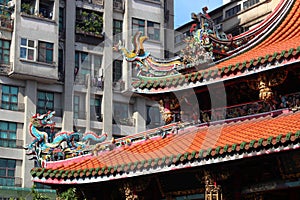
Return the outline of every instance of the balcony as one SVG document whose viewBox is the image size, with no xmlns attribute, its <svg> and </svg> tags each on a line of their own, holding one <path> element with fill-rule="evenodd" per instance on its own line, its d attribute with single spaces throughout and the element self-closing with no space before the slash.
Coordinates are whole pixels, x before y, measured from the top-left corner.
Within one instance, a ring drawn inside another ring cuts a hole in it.
<svg viewBox="0 0 300 200">
<path fill-rule="evenodd" d="M 74 84 L 75 83 L 77 85 L 84 85 L 86 88 L 88 85 L 88 84 L 87 80 L 86 75 L 80 74 L 76 76 Z M 104 85 L 103 80 L 101 79 L 96 78 L 98 77 L 91 77 L 91 83 L 90 83 L 92 87 L 96 87 L 98 89 L 102 90 Z"/>
<path fill-rule="evenodd" d="M 285 95 L 286 103 L 285 101 L 285 106 L 283 102 L 277 102 L 276 104 L 270 105 L 270 104 L 263 101 L 259 101 L 251 102 L 243 104 L 231 106 L 223 108 L 218 108 L 211 110 L 201 112 L 201 116 L 200 118 L 202 122 L 219 121 L 219 120 L 232 119 L 252 115 L 269 112 L 271 111 L 283 109 L 288 109 L 294 111 L 300 110 L 300 92 L 296 92 L 298 93 L 289 94 Z"/>
<path fill-rule="evenodd" d="M 0 74 L 6 75 L 10 74 L 8 73 L 11 72 L 12 68 L 11 70 L 12 63 L 8 63 L 8 64 L 4 62 L 3 62 L 1 63 L 0 64 Z"/>
<path fill-rule="evenodd" d="M 87 9 L 92 6 L 93 8 L 94 9 L 98 7 L 98 9 L 104 9 L 104 0 L 77 0 L 76 5 L 78 7 L 87 8 Z"/>
<path fill-rule="evenodd" d="M 125 82 L 123 81 L 116 81 L 118 82 L 113 82 L 113 91 L 117 91 L 120 92 L 125 90 Z"/>
<path fill-rule="evenodd" d="M 0 14 L 0 25 L 1 29 L 3 29 L 7 30 L 12 31 L 13 27 L 13 21 L 9 18 L 6 16 L 1 16 Z"/>
<path fill-rule="evenodd" d="M 128 126 L 135 126 L 135 119 L 133 118 L 113 118 L 113 124 L 123 125 Z"/>
</svg>

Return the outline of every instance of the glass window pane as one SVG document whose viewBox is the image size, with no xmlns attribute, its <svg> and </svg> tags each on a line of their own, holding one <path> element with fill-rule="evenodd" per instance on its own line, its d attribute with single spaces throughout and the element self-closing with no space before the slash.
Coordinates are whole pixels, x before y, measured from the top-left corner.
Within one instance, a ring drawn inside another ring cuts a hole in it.
<svg viewBox="0 0 300 200">
<path fill-rule="evenodd" d="M 52 110 L 53 106 L 53 102 L 48 102 L 47 104 L 47 108 L 51 108 Z"/>
<path fill-rule="evenodd" d="M 21 47 L 20 50 L 20 58 L 26 59 L 27 55 L 27 53 L 26 48 Z"/>
<path fill-rule="evenodd" d="M 18 130 L 17 129 L 17 124 L 15 123 L 10 123 L 9 126 L 9 130 L 14 131 Z"/>
<path fill-rule="evenodd" d="M 28 47 L 34 47 L 34 41 L 32 40 L 28 40 Z"/>
<path fill-rule="evenodd" d="M 55 99 L 53 97 L 54 95 L 50 93 L 46 93 L 47 100 L 53 101 L 51 100 Z"/>
<path fill-rule="evenodd" d="M 4 41 L 4 47 L 5 49 L 9 49 L 10 47 L 10 42 L 8 41 Z"/>
<path fill-rule="evenodd" d="M 35 59 L 34 58 L 34 50 L 30 49 L 28 49 L 28 58 L 26 59 L 31 60 Z"/>
<path fill-rule="evenodd" d="M 13 170 L 8 170 L 8 176 L 10 177 L 14 177 L 15 171 Z"/>
<path fill-rule="evenodd" d="M 11 94 L 18 94 L 18 88 L 16 87 L 11 87 Z"/>
<path fill-rule="evenodd" d="M 1 107 L 2 109 L 6 109 L 9 110 L 9 104 L 5 103 L 2 102 Z"/>
<path fill-rule="evenodd" d="M 0 169 L 0 176 L 3 176 L 1 177 L 6 176 L 6 170 L 4 169 Z"/>
<path fill-rule="evenodd" d="M 17 103 L 18 101 L 18 100 L 17 96 L 11 96 L 11 103 Z"/>
<path fill-rule="evenodd" d="M 2 93 L 4 93 L 8 94 L 9 92 L 9 86 L 2 85 Z"/>
<path fill-rule="evenodd" d="M 5 102 L 9 102 L 9 95 L 3 94 L 2 95 L 2 101 Z"/>
<path fill-rule="evenodd" d="M 21 38 L 21 45 L 26 46 L 27 46 L 27 39 L 25 38 Z"/>
<path fill-rule="evenodd" d="M 8 143 L 7 140 L 4 140 L 3 143 L 3 147 L 8 147 Z"/>
<path fill-rule="evenodd" d="M 8 123 L 6 122 L 1 122 L 0 125 L 0 129 L 3 130 L 8 130 Z"/>
<path fill-rule="evenodd" d="M 9 135 L 9 139 L 15 140 L 16 138 L 16 133 L 10 133 Z"/>
<path fill-rule="evenodd" d="M 16 161 L 14 160 L 9 159 L 11 160 L 7 160 L 7 167 L 10 168 L 15 168 L 16 166 Z"/>
<path fill-rule="evenodd" d="M 45 105 L 44 101 L 38 101 L 38 107 L 43 107 Z"/>
<path fill-rule="evenodd" d="M 7 139 L 7 133 L 8 132 L 2 131 L 0 133 L 0 138 L 3 139 Z"/>
<path fill-rule="evenodd" d="M 41 92 L 38 92 L 38 99 L 45 99 L 45 93 Z"/>
<path fill-rule="evenodd" d="M 47 63 L 52 63 L 53 59 L 53 51 L 51 50 L 47 50 L 46 53 L 46 59 Z"/>
</svg>

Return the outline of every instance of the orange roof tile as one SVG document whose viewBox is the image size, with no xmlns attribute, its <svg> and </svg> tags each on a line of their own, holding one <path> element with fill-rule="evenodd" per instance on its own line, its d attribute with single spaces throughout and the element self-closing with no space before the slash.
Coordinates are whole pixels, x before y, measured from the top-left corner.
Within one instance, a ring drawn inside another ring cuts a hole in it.
<svg viewBox="0 0 300 200">
<path fill-rule="evenodd" d="M 91 173 L 108 176 L 112 173 L 136 171 L 137 166 L 140 171 L 146 170 L 148 174 L 156 167 L 160 168 L 159 171 L 173 164 L 175 168 L 177 164 L 185 160 L 206 157 L 216 158 L 222 153 L 236 152 L 241 149 L 252 148 L 251 151 L 259 151 L 263 148 L 268 149 L 279 144 L 285 146 L 296 140 L 300 135 L 300 112 L 293 113 L 284 111 L 284 112 L 275 117 L 270 114 L 264 114 L 250 118 L 244 118 L 237 121 L 227 122 L 223 124 L 218 124 L 207 126 L 195 126 L 189 127 L 179 130 L 178 134 L 169 134 L 166 138 L 158 137 L 134 143 L 129 146 L 116 147 L 115 149 L 107 151 L 99 152 L 97 156 L 88 155 L 69 160 L 55 162 L 46 166 L 47 169 L 36 168 L 32 170 L 33 177 L 35 177 L 35 181 L 41 181 L 41 177 L 46 178 L 47 183 L 53 182 L 53 176 L 57 177 L 56 183 L 63 181 L 63 176 L 73 177 L 78 176 L 82 178 L 86 177 L 86 173 Z"/>
</svg>

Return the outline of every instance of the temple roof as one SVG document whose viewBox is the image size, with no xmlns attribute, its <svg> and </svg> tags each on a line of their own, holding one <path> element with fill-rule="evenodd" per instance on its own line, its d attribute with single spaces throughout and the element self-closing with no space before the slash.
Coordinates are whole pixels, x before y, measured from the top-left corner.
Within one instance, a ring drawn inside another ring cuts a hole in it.
<svg viewBox="0 0 300 200">
<path fill-rule="evenodd" d="M 35 168 L 30 171 L 34 181 L 50 184 L 77 184 L 84 183 L 99 182 L 156 173 L 172 170 L 199 166 L 256 156 L 289 150 L 299 148 L 300 126 L 300 112 L 292 112 L 288 110 L 281 110 L 228 120 L 181 127 L 178 131 L 172 131 L 168 129 L 164 136 L 158 135 L 137 140 L 137 136 L 131 136 L 125 139 L 131 141 L 122 145 L 117 146 L 113 144 L 108 148 L 95 150 L 94 154 L 88 154 L 65 160 L 46 163 L 45 168 Z M 172 124 L 166 129 L 176 125 Z M 148 135 L 152 134 L 147 132 Z"/>
<path fill-rule="evenodd" d="M 258 27 L 262 26 L 266 23 L 270 23 L 272 24 L 248 42 L 245 48 L 240 48 L 241 50 L 226 58 L 208 68 L 187 74 L 167 77 L 140 77 L 139 80 L 132 83 L 135 92 L 142 93 L 160 93 L 169 91 L 173 91 L 205 85 L 216 82 L 253 74 L 285 65 L 290 63 L 299 62 L 300 48 L 300 0 L 288 1 L 283 0 L 266 21 L 265 19 Z M 245 35 L 246 33 L 241 34 Z"/>
</svg>

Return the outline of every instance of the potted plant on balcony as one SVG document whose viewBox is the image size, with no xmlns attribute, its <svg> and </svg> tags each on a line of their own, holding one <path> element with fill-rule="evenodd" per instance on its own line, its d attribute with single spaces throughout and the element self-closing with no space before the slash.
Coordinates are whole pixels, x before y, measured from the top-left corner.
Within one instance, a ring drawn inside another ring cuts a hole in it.
<svg viewBox="0 0 300 200">
<path fill-rule="evenodd" d="M 81 22 L 78 23 L 76 27 L 77 31 L 77 32 L 82 33 L 89 35 L 97 36 L 101 34 L 103 25 L 103 17 L 96 13 L 95 12 L 89 13 L 85 11 L 84 10 L 81 14 Z"/>
<path fill-rule="evenodd" d="M 22 3 L 21 6 L 21 12 L 26 13 L 24 14 L 32 15 L 33 13 L 33 6 L 29 3 Z"/>
</svg>

